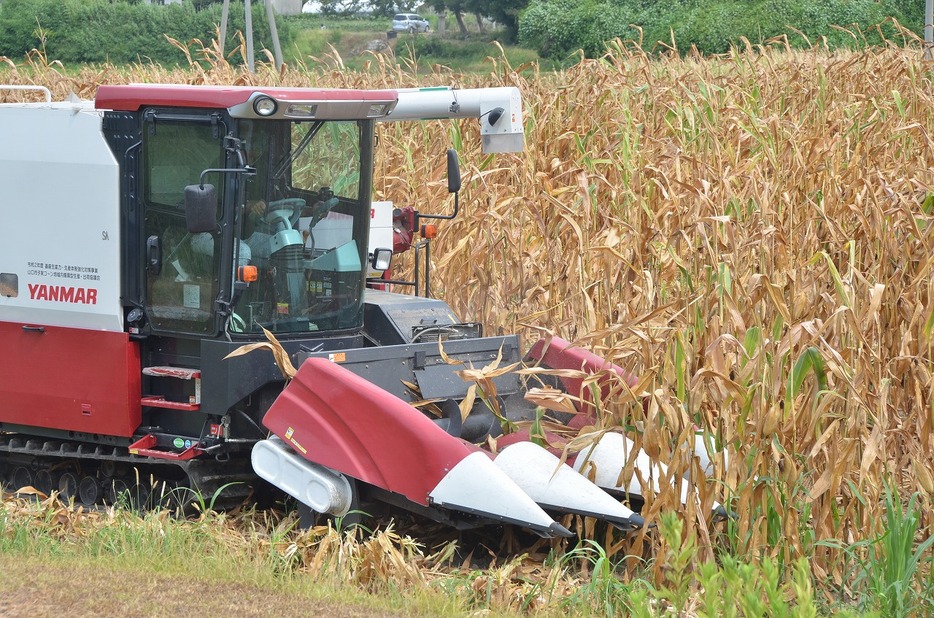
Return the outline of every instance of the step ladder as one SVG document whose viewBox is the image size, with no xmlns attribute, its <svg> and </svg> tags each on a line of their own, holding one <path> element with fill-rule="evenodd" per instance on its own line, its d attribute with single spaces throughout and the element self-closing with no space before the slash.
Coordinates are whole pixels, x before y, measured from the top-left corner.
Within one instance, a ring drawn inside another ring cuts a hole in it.
<svg viewBox="0 0 934 618">
<path fill-rule="evenodd" d="M 148 376 L 162 378 L 171 378 L 185 380 L 194 380 L 194 395 L 190 396 L 188 403 L 165 400 L 164 396 L 158 395 L 142 396 L 141 405 L 145 407 L 150 407 L 191 411 L 199 411 L 201 404 L 201 370 L 166 366 L 143 367 L 142 374 Z"/>
</svg>

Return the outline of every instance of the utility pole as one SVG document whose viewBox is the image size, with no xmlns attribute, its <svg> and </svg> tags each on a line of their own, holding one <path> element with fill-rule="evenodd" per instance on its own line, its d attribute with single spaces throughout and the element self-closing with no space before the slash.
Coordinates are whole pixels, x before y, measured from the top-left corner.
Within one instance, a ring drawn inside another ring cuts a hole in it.
<svg viewBox="0 0 934 618">
<path fill-rule="evenodd" d="M 229 6 L 230 0 L 224 0 L 222 9 L 222 13 L 219 37 L 219 44 L 221 57 L 226 58 L 225 42 L 229 13 Z"/>
<path fill-rule="evenodd" d="M 273 0 L 265 0 L 266 15 L 270 30 L 273 45 L 274 57 L 277 71 L 281 70 L 283 62 L 281 49 L 276 24 L 275 16 L 273 8 Z M 934 0 L 927 0 L 930 2 L 934 2 Z"/>
<path fill-rule="evenodd" d="M 932 46 L 934 46 L 934 0 L 925 0 L 925 13 L 924 36 L 924 50 L 923 59 L 926 61 L 934 60 L 934 53 L 932 53 Z"/>
<path fill-rule="evenodd" d="M 253 43 L 252 11 L 251 6 L 251 0 L 244 0 L 245 12 L 246 45 L 247 49 L 247 62 L 250 73 L 255 73 L 255 65 Z"/>
<path fill-rule="evenodd" d="M 245 20 L 245 31 L 246 49 L 248 69 L 251 73 L 255 73 L 255 65 L 253 41 L 253 30 L 251 0 L 244 0 Z M 277 70 L 281 70 L 283 63 L 280 41 L 278 35 L 272 0 L 265 0 L 266 15 L 269 25 L 273 46 L 274 57 Z M 219 38 L 219 44 L 221 56 L 226 57 L 225 41 L 228 22 L 230 0 L 224 0 L 223 4 Z"/>
</svg>

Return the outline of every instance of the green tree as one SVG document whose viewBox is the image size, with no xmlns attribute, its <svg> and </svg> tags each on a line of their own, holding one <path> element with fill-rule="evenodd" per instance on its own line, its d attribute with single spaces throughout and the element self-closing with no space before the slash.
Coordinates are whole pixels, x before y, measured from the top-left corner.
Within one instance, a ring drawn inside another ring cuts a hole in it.
<svg viewBox="0 0 934 618">
<path fill-rule="evenodd" d="M 529 0 L 479 0 L 485 7 L 481 13 L 503 26 L 505 30 L 507 42 L 516 42 L 518 34 L 518 26 L 520 14 L 529 4 Z"/>
<path fill-rule="evenodd" d="M 724 53 L 745 39 L 755 44 L 764 43 L 776 36 L 788 35 L 792 45 L 805 46 L 810 42 L 825 42 L 830 48 L 881 44 L 883 39 L 900 40 L 888 18 L 895 17 L 902 24 L 919 32 L 923 22 L 907 10 L 918 10 L 922 3 L 910 0 L 725 0 L 540 0 L 533 0 L 519 19 L 519 39 L 522 44 L 537 49 L 541 56 L 559 59 L 576 57 L 575 51 L 582 50 L 589 57 L 597 57 L 605 52 L 607 42 L 617 37 L 624 40 L 640 40 L 645 50 L 658 49 L 674 41 L 680 51 L 687 51 L 694 47 L 704 54 Z M 855 23 L 862 35 L 856 38 L 836 27 L 851 28 Z"/>
<path fill-rule="evenodd" d="M 399 12 L 412 12 L 418 3 L 417 0 L 369 0 L 368 3 L 372 10 L 373 16 L 382 16 L 387 17 Z"/>
<path fill-rule="evenodd" d="M 529 4 L 529 0 L 427 0 L 424 4 L 439 12 L 449 11 L 454 14 L 462 34 L 466 36 L 467 32 L 466 25 L 463 20 L 463 15 L 468 13 L 491 19 L 503 26 L 505 33 L 505 39 L 509 42 L 513 42 L 517 39 L 519 14 Z"/>
<path fill-rule="evenodd" d="M 170 65 L 186 62 L 183 54 L 166 39 L 166 35 L 180 41 L 200 40 L 207 45 L 216 35 L 216 26 L 220 21 L 221 5 L 216 3 L 199 11 L 190 3 L 161 6 L 110 0 L 4 0 L 0 6 L 0 55 L 17 59 L 33 49 L 44 49 L 49 59 L 67 62 L 156 62 Z M 271 41 L 261 2 L 253 4 L 254 33 L 258 46 L 271 48 Z M 229 29 L 243 31 L 245 19 L 243 2 L 231 2 Z M 278 31 L 283 45 L 288 45 L 291 30 L 288 24 L 282 24 Z"/>
</svg>

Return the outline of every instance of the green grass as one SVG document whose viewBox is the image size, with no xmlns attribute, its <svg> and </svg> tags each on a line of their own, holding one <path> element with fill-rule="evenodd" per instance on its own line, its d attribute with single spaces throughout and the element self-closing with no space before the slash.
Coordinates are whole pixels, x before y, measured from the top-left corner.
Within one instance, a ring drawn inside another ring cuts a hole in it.
<svg viewBox="0 0 934 618">
<path fill-rule="evenodd" d="M 304 15 L 288 18 L 293 31 L 292 45 L 282 51 L 288 63 L 314 64 L 313 59 L 321 59 L 335 49 L 346 67 L 357 70 L 364 69 L 373 57 L 366 49 L 373 40 L 387 43 L 398 61 L 417 66 L 419 73 L 432 73 L 439 65 L 455 72 L 472 73 L 488 72 L 494 67 L 489 58 L 505 58 L 513 68 L 541 60 L 534 50 L 513 45 L 499 45 L 497 31 L 484 34 L 473 31 L 465 40 L 453 26 L 442 35 L 435 32 L 414 34 L 401 33 L 392 39 L 386 35 L 392 23 L 387 19 L 365 19 Z M 542 68 L 548 69 L 557 66 L 545 60 Z M 437 19 L 432 16 L 430 20 L 434 29 Z"/>
<path fill-rule="evenodd" d="M 496 41 L 495 37 L 479 36 L 465 40 L 455 36 L 421 35 L 403 35 L 398 38 L 394 47 L 397 57 L 413 58 L 417 63 L 420 71 L 430 71 L 439 66 L 461 73 L 481 73 L 488 72 L 494 67 L 490 58 L 505 59 L 511 67 L 517 68 L 528 63 L 538 62 L 542 68 L 546 70 L 556 68 L 554 63 L 540 59 L 535 51 L 517 46 L 502 45 Z"/>
<path fill-rule="evenodd" d="M 226 514 L 209 513 L 195 520 L 178 519 L 165 510 L 140 516 L 129 511 L 111 510 L 82 517 L 48 504 L 11 505 L 0 502 L 0 565 L 11 565 L 1 571 L 8 590 L 22 562 L 26 571 L 41 571 L 64 567 L 63 581 L 47 583 L 50 589 L 69 586 L 72 571 L 89 573 L 89 580 L 100 580 L 103 588 L 109 580 L 148 581 L 155 579 L 170 580 L 172 589 L 187 586 L 196 592 L 199 584 L 223 588 L 250 587 L 265 596 L 282 597 L 299 607 L 303 598 L 329 602 L 338 599 L 340 603 L 368 609 L 351 615 L 377 615 L 400 612 L 410 615 L 455 616 L 463 609 L 432 590 L 380 589 L 378 594 L 370 594 L 355 582 L 339 559 L 312 574 L 302 567 L 292 520 L 272 522 L 257 516 L 245 527 L 234 530 Z M 238 615 L 264 615 L 249 612 Z M 131 588 L 120 593 L 133 594 Z"/>
<path fill-rule="evenodd" d="M 934 561 L 930 549 L 934 543 L 934 535 L 921 540 L 917 540 L 921 519 L 917 493 L 911 496 L 907 504 L 903 504 L 896 490 L 887 481 L 884 494 L 885 510 L 885 528 L 880 536 L 849 545 L 827 542 L 822 544 L 843 550 L 856 572 L 853 584 L 859 607 L 864 612 L 875 612 L 883 616 L 902 617 L 918 615 L 930 615 L 934 609 L 934 588 L 932 584 Z"/>
<path fill-rule="evenodd" d="M 535 567 L 524 554 L 485 569 L 465 568 L 453 559 L 453 546 L 428 557 L 423 546 L 390 531 L 342 533 L 326 528 L 303 533 L 295 529 L 295 520 L 254 513 L 236 517 L 209 512 L 195 519 L 179 519 L 164 511 L 141 515 L 115 509 L 83 515 L 50 502 L 0 501 L 0 564 L 13 565 L 5 575 L 13 585 L 37 571 L 67 579 L 73 571 L 88 573 L 87 581 L 119 581 L 124 588 L 114 597 L 131 598 L 134 580 L 164 580 L 174 587 L 185 585 L 254 590 L 268 603 L 301 604 L 301 600 L 334 601 L 380 613 L 444 616 L 481 612 L 485 615 L 608 615 L 659 616 L 691 608 L 692 616 L 785 616 L 858 615 L 904 616 L 928 613 L 931 607 L 930 589 L 916 586 L 930 567 L 932 538 L 916 543 L 919 515 L 914 499 L 902 507 L 889 491 L 886 533 L 872 542 L 843 548 L 858 564 L 857 598 L 843 598 L 829 608 L 815 594 L 813 575 L 807 558 L 796 559 L 786 574 L 777 560 L 764 555 L 751 562 L 725 553 L 689 568 L 699 549 L 683 533 L 683 522 L 674 512 L 661 515 L 657 532 L 663 545 L 659 556 L 624 575 L 626 556 L 611 558 L 601 544 L 587 540 L 563 553 L 554 551 Z M 65 584 L 52 581 L 46 586 L 53 590 Z"/>
<path fill-rule="evenodd" d="M 302 14 L 283 18 L 295 29 L 324 31 L 325 30 L 352 32 L 380 32 L 384 33 L 391 28 L 391 20 L 387 18 L 363 18 Z"/>
</svg>

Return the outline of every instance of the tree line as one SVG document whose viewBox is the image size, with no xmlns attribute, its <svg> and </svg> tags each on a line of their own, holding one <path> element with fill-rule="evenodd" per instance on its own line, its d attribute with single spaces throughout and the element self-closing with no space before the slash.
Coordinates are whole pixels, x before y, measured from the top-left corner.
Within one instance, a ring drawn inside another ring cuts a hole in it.
<svg viewBox="0 0 934 618">
<path fill-rule="evenodd" d="M 518 31 L 518 22 L 521 11 L 529 5 L 529 0 L 319 0 L 322 13 L 347 15 L 368 13 L 374 16 L 387 17 L 400 12 L 412 12 L 423 7 L 429 8 L 439 14 L 452 13 L 462 34 L 466 36 L 468 32 L 465 20 L 465 15 L 474 15 L 478 20 L 485 18 L 497 23 L 502 30 L 503 39 L 507 42 L 515 42 Z"/>
<path fill-rule="evenodd" d="M 166 35 L 183 42 L 201 40 L 206 47 L 217 35 L 217 26 L 221 21 L 221 4 L 205 2 L 202 7 L 192 2 L 162 6 L 154 6 L 134 0 L 0 0 L 0 56 L 18 58 L 34 49 L 45 52 L 48 58 L 71 62 L 156 63 L 166 65 L 178 64 L 181 57 L 179 50 L 167 39 Z M 252 7 L 254 36 L 257 46 L 272 49 L 272 42 L 262 2 L 254 2 Z M 231 2 L 229 31 L 245 31 L 244 6 L 242 2 Z M 288 45 L 293 32 L 287 23 L 279 24 L 278 34 L 284 48 Z"/>
<path fill-rule="evenodd" d="M 724 53 L 745 39 L 755 45 L 785 36 L 793 46 L 806 47 L 813 44 L 825 44 L 831 48 L 882 44 L 885 40 L 900 42 L 902 34 L 895 22 L 919 34 L 922 30 L 924 1 L 916 0 L 564 0 L 532 0 L 519 17 L 518 42 L 537 50 L 540 56 L 560 59 L 574 57 L 582 50 L 589 58 L 604 54 L 607 42 L 616 39 L 638 41 L 645 50 L 677 48 L 682 53 L 694 48 L 705 54 Z"/>
<path fill-rule="evenodd" d="M 685 51 L 693 48 L 703 53 L 722 53 L 745 39 L 756 45 L 787 34 L 793 45 L 804 46 L 816 43 L 834 47 L 877 44 L 900 35 L 896 22 L 918 34 L 922 32 L 924 3 L 920 0 L 320 0 L 324 11 L 351 13 L 369 12 L 376 16 L 388 16 L 395 12 L 409 12 L 426 6 L 440 14 L 453 13 L 463 36 L 468 34 L 464 15 L 474 15 L 482 29 L 482 17 L 496 22 L 501 30 L 498 34 L 501 40 L 536 49 L 543 58 L 570 58 L 581 50 L 590 58 L 604 53 L 607 42 L 616 39 L 639 41 L 645 50 L 676 48 Z"/>
</svg>

